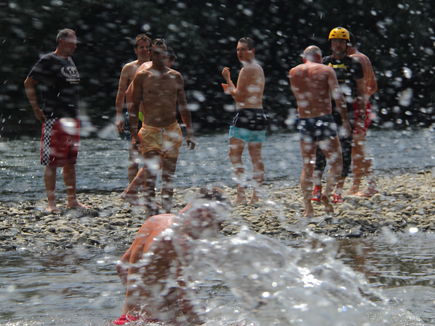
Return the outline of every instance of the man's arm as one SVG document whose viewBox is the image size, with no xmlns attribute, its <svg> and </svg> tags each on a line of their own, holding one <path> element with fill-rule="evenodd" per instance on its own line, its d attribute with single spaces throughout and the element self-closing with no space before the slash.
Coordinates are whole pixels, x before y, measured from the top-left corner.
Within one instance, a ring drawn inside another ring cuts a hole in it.
<svg viewBox="0 0 435 326">
<path fill-rule="evenodd" d="M 239 77 L 237 83 L 237 87 L 235 87 L 230 77 L 230 72 L 228 67 L 225 67 L 222 74 L 225 79 L 227 83 L 227 87 L 222 84 L 224 91 L 227 91 L 233 98 L 237 102 L 243 102 L 246 93 L 248 85 L 252 75 L 252 69 L 244 67 L 240 72 Z"/>
<path fill-rule="evenodd" d="M 39 82 L 29 77 L 27 77 L 24 83 L 25 89 L 26 94 L 31 105 L 34 111 L 34 113 L 37 119 L 42 123 L 46 120 L 46 118 L 43 112 L 39 107 L 37 102 L 36 91 L 36 84 Z"/>
<path fill-rule="evenodd" d="M 357 91 L 357 100 L 359 111 L 359 116 L 358 121 L 355 121 L 355 124 L 358 129 L 362 129 L 364 126 L 365 122 L 365 118 L 363 120 L 363 116 L 365 117 L 365 111 L 367 99 L 366 90 L 364 79 L 358 79 L 357 81 L 356 79 Z"/>
<path fill-rule="evenodd" d="M 133 80 L 132 103 L 129 109 L 129 119 L 131 131 L 131 135 L 134 148 L 139 144 L 140 144 L 140 140 L 138 134 L 138 115 L 140 104 L 142 100 L 143 88 L 143 82 L 145 77 L 144 73 L 136 74 Z"/>
<path fill-rule="evenodd" d="M 181 74 L 177 73 L 178 88 L 177 91 L 177 100 L 179 105 L 179 109 L 182 120 L 185 125 L 187 132 L 186 142 L 189 150 L 193 150 L 195 147 L 195 142 L 193 132 L 191 114 L 187 104 L 184 87 L 184 81 Z"/>
<path fill-rule="evenodd" d="M 178 286 L 177 290 L 178 294 L 178 303 L 181 310 L 188 323 L 192 325 L 200 325 L 204 324 L 204 322 L 197 313 L 195 308 L 192 304 L 189 296 L 198 294 L 194 289 L 186 289 L 186 283 L 183 278 L 181 271 L 182 271 L 179 266 L 177 269 L 177 280 Z"/>
<path fill-rule="evenodd" d="M 343 127 L 346 131 L 344 137 L 348 137 L 352 131 L 348 119 L 346 102 L 342 92 L 339 86 L 335 72 L 331 67 L 329 73 L 328 81 L 329 87 L 331 91 L 332 96 L 336 104 L 336 107 L 343 120 Z"/>
<path fill-rule="evenodd" d="M 116 98 L 116 126 L 118 127 L 118 131 L 122 132 L 124 129 L 124 121 L 122 116 L 122 112 L 124 107 L 124 103 L 125 95 L 128 85 L 129 81 L 128 70 L 128 65 L 127 65 L 122 68 L 120 79 L 119 82 L 118 92 Z"/>
</svg>

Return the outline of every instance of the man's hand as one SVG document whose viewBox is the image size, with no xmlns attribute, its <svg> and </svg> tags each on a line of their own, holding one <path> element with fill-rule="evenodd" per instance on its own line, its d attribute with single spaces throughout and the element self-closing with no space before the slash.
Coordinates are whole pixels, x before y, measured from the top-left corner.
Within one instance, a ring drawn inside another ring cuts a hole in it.
<svg viewBox="0 0 435 326">
<path fill-rule="evenodd" d="M 224 67 L 222 71 L 222 74 L 225 80 L 228 82 L 229 79 L 230 81 L 230 68 L 226 67 Z"/>
<path fill-rule="evenodd" d="M 139 137 L 137 133 L 135 134 L 132 133 L 131 138 L 132 136 L 132 145 L 133 149 L 139 152 L 140 150 L 140 146 L 141 142 Z"/>
<path fill-rule="evenodd" d="M 187 146 L 185 146 L 189 149 L 187 150 L 194 150 L 194 149 L 196 145 L 195 139 L 194 139 L 193 135 L 191 136 L 187 136 L 186 139 Z"/>
<path fill-rule="evenodd" d="M 124 130 L 124 121 L 122 116 L 117 116 L 116 119 L 116 126 L 119 132 L 123 132 Z"/>
<path fill-rule="evenodd" d="M 351 127 L 348 121 L 349 120 L 344 120 L 343 123 L 342 127 L 345 129 L 344 138 L 346 138 L 350 136 L 352 131 Z"/>
<path fill-rule="evenodd" d="M 47 119 L 43 112 L 44 111 L 39 108 L 35 108 L 37 109 L 34 109 L 34 113 L 37 119 L 42 123 L 44 123 Z"/>
<path fill-rule="evenodd" d="M 226 94 L 230 94 L 229 89 L 229 88 L 228 84 L 223 83 L 221 84 L 223 88 L 223 89 Z"/>
</svg>

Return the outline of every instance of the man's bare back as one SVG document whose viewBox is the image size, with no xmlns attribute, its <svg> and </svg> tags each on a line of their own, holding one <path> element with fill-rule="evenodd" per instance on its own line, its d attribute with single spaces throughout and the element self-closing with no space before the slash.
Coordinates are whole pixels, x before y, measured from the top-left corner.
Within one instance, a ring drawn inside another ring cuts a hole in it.
<svg viewBox="0 0 435 326">
<path fill-rule="evenodd" d="M 238 86 L 245 82 L 245 78 L 247 83 L 246 92 L 242 101 L 236 103 L 236 109 L 249 108 L 255 109 L 258 108 L 263 108 L 262 103 L 262 98 L 264 90 L 265 82 L 265 78 L 264 73 L 262 68 L 259 64 L 254 61 L 254 62 L 247 64 L 242 68 L 237 84 Z"/>
<path fill-rule="evenodd" d="M 334 70 L 332 68 L 322 64 L 309 61 L 300 65 L 290 70 L 291 87 L 296 98 L 298 106 L 298 113 L 300 118 L 310 118 L 324 116 L 332 113 L 330 90 L 336 91 L 339 87 Z"/>
</svg>

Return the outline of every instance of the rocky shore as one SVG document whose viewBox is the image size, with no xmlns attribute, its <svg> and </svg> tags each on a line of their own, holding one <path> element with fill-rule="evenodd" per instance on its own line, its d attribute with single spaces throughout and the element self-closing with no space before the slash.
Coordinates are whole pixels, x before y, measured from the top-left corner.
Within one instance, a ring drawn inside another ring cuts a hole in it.
<svg viewBox="0 0 435 326">
<path fill-rule="evenodd" d="M 315 205 L 316 218 L 304 218 L 303 200 L 299 185 L 289 186 L 282 183 L 267 184 L 263 186 L 264 194 L 262 200 L 254 205 L 242 205 L 234 208 L 232 215 L 224 225 L 222 232 L 228 235 L 237 233 L 244 225 L 256 232 L 282 239 L 305 236 L 309 231 L 337 237 L 358 237 L 377 234 L 385 227 L 394 232 L 430 232 L 435 230 L 435 181 L 431 170 L 414 173 L 406 173 L 395 176 L 377 177 L 379 193 L 371 198 L 361 198 L 347 195 L 343 204 L 335 205 L 335 217 L 329 218 L 324 214 L 322 205 Z M 144 208 L 139 206 L 134 207 L 122 200 L 119 193 L 109 194 L 79 194 L 79 200 L 92 208 L 85 211 L 66 209 L 64 203 L 60 203 L 61 212 L 50 213 L 44 212 L 46 205 L 44 200 L 37 202 L 0 202 L 0 251 L 13 251 L 17 250 L 40 251 L 61 248 L 70 248 L 78 246 L 89 246 L 103 248 L 113 245 L 123 250 L 129 246 L 138 230 L 144 221 Z M 187 198 L 196 191 L 195 187 L 187 189 L 175 189 L 174 212 L 180 210 L 186 203 Z M 231 198 L 235 195 L 235 188 L 224 188 Z M 346 184 L 345 191 L 351 185 Z"/>
</svg>

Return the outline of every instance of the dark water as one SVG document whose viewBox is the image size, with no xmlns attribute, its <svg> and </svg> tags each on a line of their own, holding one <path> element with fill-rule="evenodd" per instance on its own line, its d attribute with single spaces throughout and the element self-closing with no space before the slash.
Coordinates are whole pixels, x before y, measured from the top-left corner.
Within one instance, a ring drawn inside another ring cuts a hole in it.
<svg viewBox="0 0 435 326">
<path fill-rule="evenodd" d="M 376 174 L 381 175 L 431 168 L 435 166 L 435 133 L 428 129 L 412 131 L 399 131 L 395 130 L 369 131 L 367 139 L 368 152 L 373 155 Z M 82 138 L 77 166 L 77 191 L 91 193 L 122 192 L 128 183 L 126 170 L 128 163 L 127 142 L 116 138 L 110 139 L 96 139 Z M 39 139 L 4 140 L 0 139 L 0 200 L 18 201 L 23 200 L 38 200 L 45 197 L 45 190 L 43 182 L 43 168 L 39 162 Z M 197 136 L 197 148 L 193 151 L 188 151 L 182 146 L 178 163 L 175 182 L 175 187 L 182 188 L 207 184 L 222 185 L 234 185 L 231 176 L 231 167 L 228 156 L 228 137 L 226 133 Z M 292 184 L 298 183 L 302 167 L 298 135 L 294 133 L 275 133 L 270 132 L 263 146 L 263 158 L 266 171 L 264 183 L 280 182 Z M 62 193 L 66 191 L 60 174 L 58 175 L 57 192 Z M 253 168 L 246 149 L 243 158 L 249 172 Z M 113 131 L 100 134 L 105 138 L 116 137 L 117 133 Z"/>
<path fill-rule="evenodd" d="M 219 245 L 207 243 L 210 252 L 216 251 L 218 256 L 208 265 L 210 269 L 201 293 L 211 314 L 206 325 L 227 325 L 229 321 L 251 316 L 262 325 L 270 325 L 264 320 L 272 315 L 279 316 L 295 325 L 362 325 L 369 320 L 374 320 L 373 325 L 406 325 L 435 324 L 435 259 L 433 254 L 435 247 L 435 235 L 427 233 L 395 235 L 386 231 L 376 238 L 340 240 L 320 239 L 269 242 L 255 234 L 242 238 L 220 240 Z M 110 247 L 100 250 L 81 247 L 57 252 L 34 253 L 34 248 L 23 248 L 13 253 L 0 253 L 2 264 L 0 272 L 0 325 L 108 325 L 120 315 L 125 292 L 116 274 L 115 265 L 126 248 Z M 368 138 L 368 146 L 375 159 L 375 170 L 381 175 L 430 169 L 434 166 L 433 135 L 432 130 L 404 131 L 370 131 Z M 3 139 L 0 143 L 0 201 L 39 200 L 44 198 L 43 169 L 39 164 L 39 140 L 26 139 L 9 141 Z M 126 187 L 127 151 L 125 142 L 115 139 L 82 139 L 81 144 L 77 178 L 78 192 L 99 193 L 120 192 Z M 176 186 L 181 188 L 205 184 L 232 185 L 228 154 L 228 140 L 226 134 L 197 136 L 198 148 L 190 152 L 182 148 L 177 171 Z M 263 150 L 266 170 L 265 183 L 279 182 L 293 184 L 298 182 L 301 170 L 298 135 L 290 133 L 269 134 Z M 270 301 L 266 310 L 251 311 L 246 303 L 254 295 L 242 286 L 246 277 L 234 280 L 227 279 L 215 271 L 247 265 L 248 276 L 260 274 L 260 287 L 264 297 Z M 290 265 L 273 268 L 273 262 L 268 262 L 269 253 L 283 257 Z M 274 286 L 267 288 L 283 279 L 287 280 L 289 285 L 274 292 Z M 59 174 L 58 193 L 66 192 Z M 312 243 L 323 242 L 317 249 Z M 221 253 L 238 253 L 232 256 Z M 247 154 L 244 159 L 249 167 Z"/>
</svg>

